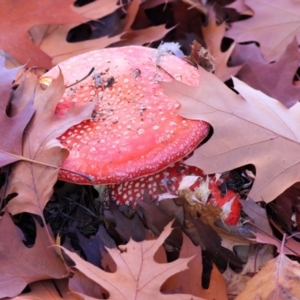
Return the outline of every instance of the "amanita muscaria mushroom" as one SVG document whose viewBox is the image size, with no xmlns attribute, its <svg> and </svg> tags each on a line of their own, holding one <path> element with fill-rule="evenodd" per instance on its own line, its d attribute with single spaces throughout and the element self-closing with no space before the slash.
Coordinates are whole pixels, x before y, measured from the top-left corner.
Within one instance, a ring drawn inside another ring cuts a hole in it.
<svg viewBox="0 0 300 300">
<path fill-rule="evenodd" d="M 60 68 L 63 74 L 66 86 L 71 85 L 66 90 L 56 109 L 56 114 L 63 116 L 70 107 L 86 104 L 92 101 L 97 103 L 90 120 L 85 121 L 71 128 L 59 138 L 62 144 L 70 150 L 70 155 L 64 163 L 59 174 L 59 179 L 76 183 L 87 184 L 114 184 L 128 181 L 159 172 L 171 164 L 178 161 L 194 150 L 207 135 L 209 130 L 209 125 L 202 121 L 185 119 L 177 114 L 180 106 L 179 102 L 164 94 L 158 81 L 170 81 L 174 78 L 192 86 L 197 86 L 201 81 L 197 69 L 175 56 L 152 49 L 138 46 L 102 49 L 76 56 L 61 63 L 42 77 L 51 79 L 57 76 Z M 94 181 L 90 182 L 84 177 L 65 171 L 67 169 L 94 177 Z M 94 70 L 91 75 L 77 83 L 75 83 L 89 73 L 92 68 Z"/>
<path fill-rule="evenodd" d="M 196 167 L 186 165 L 182 162 L 177 162 L 158 173 L 148 176 L 143 177 L 133 181 L 109 186 L 109 190 L 110 196 L 118 205 L 125 204 L 132 207 L 136 206 L 136 200 L 142 200 L 145 192 L 153 202 L 166 198 L 177 198 L 181 196 L 185 197 L 187 201 L 194 201 L 204 205 L 211 204 L 215 206 L 219 206 L 222 210 L 220 218 L 228 224 L 236 225 L 240 217 L 240 202 L 239 204 L 240 195 L 236 192 L 226 187 L 226 181 L 231 178 L 231 173 L 219 174 L 220 176 L 204 175 L 202 170 Z"/>
<path fill-rule="evenodd" d="M 160 191 L 176 196 L 180 193 L 182 184 L 186 182 L 191 175 L 198 178 L 195 182 L 188 187 L 193 193 L 194 200 L 220 206 L 223 210 L 222 219 L 233 225 L 238 221 L 240 208 L 238 200 L 239 195 L 231 190 L 222 193 L 219 187 L 223 178 L 215 179 L 211 176 L 205 177 L 200 169 L 184 165 L 180 160 L 192 152 L 207 135 L 209 130 L 209 125 L 202 121 L 185 119 L 177 114 L 180 104 L 175 100 L 165 95 L 158 81 L 170 81 L 174 78 L 194 87 L 202 82 L 197 69 L 181 59 L 167 53 L 144 47 L 130 46 L 131 47 L 111 48 L 94 51 L 77 56 L 59 64 L 64 77 L 67 88 L 56 110 L 56 114 L 63 116 L 71 106 L 83 105 L 92 101 L 97 103 L 90 119 L 71 128 L 59 138 L 62 144 L 70 150 L 70 155 L 63 165 L 64 170 L 59 172 L 59 179 L 82 184 L 114 184 L 110 189 L 113 200 L 133 206 L 136 200 L 141 200 L 145 187 L 154 201 L 158 200 Z M 42 77 L 41 82 L 50 80 L 58 75 L 59 69 L 55 67 Z M 94 178 L 93 182 L 73 173 L 82 173 Z M 76 82 L 89 73 L 92 68 L 93 72 L 83 80 Z"/>
</svg>

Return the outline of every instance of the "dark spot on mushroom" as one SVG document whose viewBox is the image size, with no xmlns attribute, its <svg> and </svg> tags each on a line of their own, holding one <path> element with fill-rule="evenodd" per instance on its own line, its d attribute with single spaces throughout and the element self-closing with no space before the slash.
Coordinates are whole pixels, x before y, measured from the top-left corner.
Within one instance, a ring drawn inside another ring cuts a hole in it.
<svg viewBox="0 0 300 300">
<path fill-rule="evenodd" d="M 94 119 L 97 117 L 97 111 L 94 109 L 91 115 L 91 118 Z"/>
<path fill-rule="evenodd" d="M 139 109 L 142 111 L 147 109 L 147 106 L 144 104 L 140 104 Z"/>
<path fill-rule="evenodd" d="M 132 71 L 132 75 L 136 80 L 137 77 L 141 76 L 141 71 L 139 69 L 135 69 Z"/>
<path fill-rule="evenodd" d="M 114 84 L 115 80 L 113 76 L 112 76 L 108 78 L 105 84 L 105 88 L 110 87 Z"/>
</svg>

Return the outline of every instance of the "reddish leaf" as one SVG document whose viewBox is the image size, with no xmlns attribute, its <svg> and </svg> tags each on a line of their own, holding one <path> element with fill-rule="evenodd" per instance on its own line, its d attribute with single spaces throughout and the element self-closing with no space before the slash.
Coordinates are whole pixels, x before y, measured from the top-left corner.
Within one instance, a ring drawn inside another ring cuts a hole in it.
<svg viewBox="0 0 300 300">
<path fill-rule="evenodd" d="M 300 100 L 300 86 L 293 85 L 293 79 L 297 71 L 300 59 L 300 53 L 298 49 L 298 43 L 295 38 L 287 47 L 285 51 L 279 59 L 274 63 L 267 63 L 262 57 L 258 47 L 253 45 L 239 46 L 235 51 L 235 55 L 239 56 L 245 63 L 237 75 L 237 77 L 254 88 L 259 90 L 272 97 L 282 102 L 285 106 L 290 107 L 292 106 Z"/>
<path fill-rule="evenodd" d="M 20 68 L 16 68 L 8 71 L 4 66 L 4 57 L 0 56 L 0 77 L 1 81 L 0 86 L 0 95 L 1 99 L 0 104 L 0 136 L 6 141 L 1 143 L 0 148 L 0 167 L 4 166 L 19 160 L 20 158 L 13 156 L 16 155 L 22 155 L 22 151 L 23 131 L 33 115 L 34 111 L 33 105 L 34 88 L 26 85 L 25 91 L 22 87 L 24 88 L 24 81 L 21 88 L 24 94 L 23 101 L 14 99 L 15 103 L 18 102 L 22 104 L 12 111 L 12 115 L 8 117 L 7 111 L 12 95 L 12 83 L 16 76 Z"/>
<path fill-rule="evenodd" d="M 234 42 L 227 51 L 223 52 L 221 50 L 221 46 L 222 40 L 225 34 L 226 26 L 225 22 L 218 25 L 215 11 L 211 8 L 209 11 L 208 22 L 207 26 L 202 27 L 203 36 L 205 41 L 206 46 L 212 56 L 212 61 L 215 65 L 215 69 L 214 74 L 223 81 L 230 79 L 230 77 L 235 75 L 239 70 L 242 66 L 228 67 L 227 65 L 230 58 L 232 52 L 235 46 Z"/>
<path fill-rule="evenodd" d="M 38 66 L 46 68 L 46 69 L 52 67 L 51 58 L 42 51 L 30 41 L 28 34 L 28 30 L 35 25 L 40 24 L 50 24 L 73 23 L 77 23 L 87 20 L 70 9 L 74 1 L 70 0 L 61 1 L 59 0 L 46 0 L 42 1 L 28 0 L 17 0 L 12 2 L 9 0 L 1 0 L 0 4 L 1 6 L 0 19 L 2 20 L 0 26 L 0 47 L 17 59 L 22 63 L 27 63 L 28 66 Z"/>
<path fill-rule="evenodd" d="M 43 281 L 35 282 L 29 285 L 30 292 L 24 293 L 12 299 L 15 300 L 42 300 L 40 299 L 47 300 L 83 300 L 83 298 L 78 295 L 73 294 L 68 290 L 67 285 L 67 280 L 58 280 L 54 282 L 50 280 L 45 280 Z"/>
<path fill-rule="evenodd" d="M 7 297 L 13 297 L 19 294 L 26 286 L 28 284 L 35 281 L 53 278 L 62 278 L 66 276 L 67 272 L 63 263 L 56 253 L 55 250 L 50 243 L 45 229 L 36 224 L 37 235 L 35 245 L 31 248 L 27 248 L 22 241 L 23 236 L 19 229 L 13 223 L 8 213 L 5 213 L 3 217 L 0 220 L 0 263 L 1 267 L 0 284 L 0 298 Z"/>
<path fill-rule="evenodd" d="M 227 300 L 226 286 L 224 280 L 219 272 L 214 265 L 214 272 L 212 275 L 210 282 L 209 289 L 203 289 L 201 284 L 202 280 L 202 259 L 201 250 L 200 246 L 195 246 L 188 237 L 184 233 L 182 247 L 180 253 L 180 258 L 194 257 L 188 264 L 189 267 L 190 268 L 171 277 L 164 283 L 162 287 L 162 291 L 166 293 L 176 289 L 176 287 L 180 287 L 180 292 L 195 295 L 206 299 L 210 299 Z"/>
<path fill-rule="evenodd" d="M 260 45 L 261 50 L 266 61 L 270 62 L 278 59 L 283 53 L 288 44 L 291 43 L 296 35 L 299 40 L 300 34 L 300 15 L 297 13 L 300 8 L 300 4 L 293 0 L 278 0 L 274 1 L 264 0 L 246 0 L 244 3 L 254 11 L 254 16 L 246 20 L 234 23 L 229 31 L 228 30 L 227 36 L 232 38 L 237 42 L 257 41 Z"/>
<path fill-rule="evenodd" d="M 243 206 L 243 210 L 254 222 L 256 226 L 257 226 L 265 232 L 269 234 L 272 234 L 272 230 L 268 220 L 267 214 L 265 209 L 261 207 L 250 198 L 246 200 L 240 200 L 241 205 Z"/>
</svg>

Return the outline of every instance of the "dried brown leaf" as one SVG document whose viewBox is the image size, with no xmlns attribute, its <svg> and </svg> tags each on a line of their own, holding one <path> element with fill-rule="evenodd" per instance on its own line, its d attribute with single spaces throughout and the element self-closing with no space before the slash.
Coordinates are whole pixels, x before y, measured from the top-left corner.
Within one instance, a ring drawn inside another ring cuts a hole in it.
<svg viewBox="0 0 300 300">
<path fill-rule="evenodd" d="M 109 292 L 110 299 L 153 299 L 157 298 L 162 299 L 178 299 L 182 300 L 187 299 L 202 299 L 194 296 L 182 294 L 175 294 L 169 295 L 160 293 L 160 288 L 164 281 L 171 276 L 186 269 L 187 265 L 191 258 L 179 259 L 171 263 L 163 264 L 157 263 L 154 259 L 154 255 L 167 237 L 171 232 L 171 224 L 169 224 L 162 233 L 157 240 L 145 241 L 138 243 L 132 240 L 120 249 L 107 249 L 117 265 L 117 271 L 114 273 L 108 273 L 94 266 L 83 260 L 77 255 L 65 249 L 63 250 L 69 258 L 75 262 L 75 269 L 83 274 Z"/>
<path fill-rule="evenodd" d="M 45 281 L 40 281 L 29 284 L 30 292 L 24 293 L 12 299 L 13 300 L 42 300 L 40 299 L 47 300 L 85 300 L 80 296 L 70 292 L 67 285 L 68 284 L 68 280 L 43 280 Z"/>
<path fill-rule="evenodd" d="M 278 257 L 268 262 L 264 268 L 256 275 L 252 279 L 247 282 L 246 287 L 235 299 L 238 300 L 258 299 L 265 300 L 278 300 L 295 299 L 299 299 L 299 284 L 300 268 L 299 263 L 291 260 L 281 253 Z"/>
<path fill-rule="evenodd" d="M 283 254 L 288 255 L 300 256 L 300 243 L 299 243 L 292 239 L 288 239 L 282 248 L 282 245 L 281 247 L 282 242 L 272 235 L 268 235 L 259 232 L 255 233 L 256 238 L 251 240 L 258 242 L 259 243 L 273 245 L 277 248 L 277 252 L 283 251 Z"/>
<path fill-rule="evenodd" d="M 3 56 L 0 56 L 0 76 L 1 80 L 0 89 L 0 95 L 1 99 L 0 104 L 0 134 L 2 141 L 0 148 L 0 168 L 11 163 L 18 161 L 20 158 L 15 156 L 21 156 L 22 154 L 23 131 L 31 119 L 34 113 L 33 100 L 34 91 L 32 87 L 28 86 L 22 90 L 25 96 L 22 100 L 18 97 L 12 100 L 12 83 L 20 69 L 19 67 L 8 71 L 4 66 L 5 60 Z M 9 109 L 10 115 L 7 114 L 7 109 L 11 103 L 13 109 Z M 10 103 L 11 100 L 15 102 Z"/>
<path fill-rule="evenodd" d="M 180 292 L 195 295 L 202 298 L 207 299 L 215 299 L 222 300 L 227 299 L 227 293 L 226 286 L 224 280 L 214 264 L 213 270 L 211 274 L 210 284 L 208 289 L 203 289 L 201 284 L 202 280 L 202 257 L 201 250 L 200 246 L 195 246 L 187 236 L 183 233 L 183 242 L 180 253 L 180 258 L 194 257 L 188 264 L 188 269 L 175 275 L 171 277 L 164 283 L 162 287 L 162 291 L 165 292 L 174 290 L 180 286 Z"/>
<path fill-rule="evenodd" d="M 122 35 L 122 40 L 116 44 L 117 46 L 138 45 L 143 45 L 147 43 L 151 43 L 158 40 L 162 39 L 167 33 L 174 29 L 173 27 L 167 29 L 166 30 L 165 25 L 160 25 L 156 26 L 152 26 L 144 29 L 136 30 L 131 30 L 126 33 Z"/>
<path fill-rule="evenodd" d="M 119 41 L 121 37 L 121 34 L 110 37 L 106 36 L 96 39 L 88 40 L 74 43 L 70 43 L 66 41 L 66 37 L 68 33 L 74 26 L 74 24 L 72 25 L 64 24 L 66 25 L 57 26 L 49 28 L 44 39 L 40 42 L 40 48 L 52 58 L 51 62 L 54 65 L 59 63 L 69 58 L 92 50 L 104 48 L 111 44 Z"/>
<path fill-rule="evenodd" d="M 221 23 L 222 24 L 217 24 L 216 14 L 213 8 L 210 8 L 208 16 L 208 22 L 207 26 L 203 26 L 202 29 L 203 36 L 206 44 L 207 49 L 209 50 L 212 57 L 212 61 L 215 65 L 215 69 L 214 74 L 223 81 L 230 79 L 230 77 L 236 75 L 239 70 L 240 70 L 241 66 L 229 67 L 227 65 L 235 45 L 234 43 L 230 46 L 228 50 L 224 52 L 221 51 L 221 44 L 225 34 L 226 26 L 225 22 Z"/>
<path fill-rule="evenodd" d="M 246 0 L 236 0 L 231 3 L 227 5 L 226 4 L 226 8 L 232 8 L 239 12 L 240 14 L 245 15 L 253 15 L 253 11 L 246 6 L 245 1 Z"/>
<path fill-rule="evenodd" d="M 74 107 L 68 114 L 63 117 L 55 116 L 55 110 L 57 103 L 61 98 L 65 89 L 61 73 L 51 84 L 46 90 L 43 90 L 35 77 L 32 73 L 26 73 L 25 83 L 28 82 L 35 88 L 34 105 L 36 111 L 28 126 L 26 128 L 26 133 L 24 137 L 22 154 L 26 158 L 43 164 L 34 163 L 27 161 L 20 161 L 15 164 L 12 169 L 7 187 L 6 194 L 18 193 L 8 204 L 7 208 L 11 214 L 15 214 L 23 212 L 30 212 L 38 215 L 43 216 L 43 210 L 52 193 L 52 188 L 56 181 L 60 166 L 68 154 L 68 150 L 62 147 L 60 143 L 56 138 L 63 134 L 70 127 L 84 120 L 89 118 L 93 109 L 93 105 L 89 105 L 82 107 Z M 21 97 L 27 96 L 21 92 Z M 52 168 L 46 165 L 52 165 Z"/>
<path fill-rule="evenodd" d="M 37 46 L 33 44 L 28 35 L 28 30 L 35 25 L 40 24 L 46 24 L 77 23 L 86 21 L 86 18 L 75 13 L 71 8 L 74 1 L 72 0 L 62 1 L 54 0 L 47 0 L 39 2 L 32 0 L 28 1 L 24 0 L 19 0 L 12 2 L 8 0 L 0 0 L 1 8 L 0 17 L 1 21 L 0 28 L 0 47 L 9 53 L 19 61 L 22 63 L 27 63 L 28 66 L 40 66 L 45 68 L 49 68 L 52 66 L 50 57 L 40 50 Z"/>
<path fill-rule="evenodd" d="M 243 211 L 251 218 L 257 227 L 265 232 L 265 233 L 272 234 L 272 230 L 268 219 L 267 214 L 265 209 L 261 207 L 250 198 L 246 200 L 240 200 L 240 202 L 242 206 Z"/>
<path fill-rule="evenodd" d="M 255 201 L 261 201 L 270 202 L 292 184 L 300 180 L 299 166 L 300 154 L 299 142 L 300 138 L 300 123 L 299 119 L 300 109 L 299 102 L 288 110 L 283 104 L 254 89 L 233 77 L 234 87 L 241 95 L 234 93 L 212 74 L 200 69 L 201 83 L 198 87 L 189 87 L 180 82 L 174 81 L 170 83 L 161 83 L 166 94 L 182 102 L 181 114 L 186 118 L 205 120 L 213 126 L 214 134 L 208 142 L 197 149 L 192 156 L 186 162 L 202 169 L 206 174 L 221 173 L 248 164 L 254 164 L 256 169 L 256 178 L 248 196 Z"/>
<path fill-rule="evenodd" d="M 186 258 L 193 257 L 188 264 L 188 269 L 172 276 L 165 281 L 162 287 L 162 292 L 166 293 L 176 289 L 177 288 L 182 293 L 192 294 L 199 297 L 203 297 L 203 289 L 201 284 L 202 270 L 202 257 L 201 250 L 200 246 L 195 246 L 187 236 L 183 233 L 183 243 L 180 252 L 180 258 Z"/>
<path fill-rule="evenodd" d="M 264 0 L 245 0 L 245 4 L 254 11 L 254 16 L 246 20 L 234 23 L 229 31 L 228 30 L 227 36 L 232 38 L 237 42 L 257 41 L 260 45 L 261 50 L 266 61 L 270 62 L 278 59 L 283 53 L 288 44 L 290 44 L 295 37 L 300 38 L 300 15 L 297 13 L 300 9 L 300 3 L 293 0 L 278 0 L 274 1 Z"/>
<path fill-rule="evenodd" d="M 266 245 L 256 244 L 251 246 L 248 257 L 247 262 L 244 267 L 241 273 L 241 275 L 245 275 L 249 274 L 250 276 L 254 274 L 257 274 L 267 263 L 269 261 L 273 259 L 275 255 L 274 250 L 274 246 L 272 245 Z"/>
<path fill-rule="evenodd" d="M 295 38 L 287 47 L 281 57 L 275 63 L 267 63 L 262 57 L 258 47 L 251 45 L 237 47 L 234 54 L 241 58 L 245 64 L 243 66 L 239 71 L 236 77 L 238 78 L 252 87 L 259 90 L 272 97 L 282 102 L 288 108 L 292 106 L 300 100 L 300 86 L 295 86 L 293 83 L 293 79 L 297 71 L 300 60 L 300 53 L 298 47 L 298 43 Z"/>
<path fill-rule="evenodd" d="M 224 273 L 222 275 L 226 282 L 229 299 L 235 299 L 237 295 L 239 295 L 244 289 L 247 281 L 248 282 L 251 278 L 252 277 L 243 274 L 234 272 L 231 268 L 228 267 Z"/>
<path fill-rule="evenodd" d="M 165 25 L 153 26 L 138 30 L 131 29 L 131 27 L 136 18 L 141 2 L 140 0 L 133 0 L 127 10 L 127 14 L 124 20 L 120 20 L 118 25 L 120 28 L 116 31 L 120 33 L 110 36 L 105 36 L 100 38 L 87 40 L 74 43 L 70 43 L 66 41 L 66 36 L 71 29 L 80 24 L 66 24 L 58 26 L 51 26 L 47 28 L 42 28 L 41 31 L 34 35 L 40 36 L 36 39 L 40 48 L 52 58 L 52 63 L 56 64 L 73 56 L 96 49 L 107 47 L 111 45 L 117 46 L 134 45 L 141 45 L 161 39 L 173 28 L 167 29 L 166 30 Z M 113 7 L 111 0 L 106 0 L 103 4 L 103 0 L 99 0 L 84 7 L 83 8 L 91 6 L 94 16 L 98 10 L 99 16 L 104 16 L 104 10 L 101 5 L 105 4 L 106 14 L 108 14 L 119 7 L 115 3 Z M 85 14 L 82 10 L 78 10 L 78 13 L 91 17 L 91 12 Z M 93 6 L 97 6 L 94 9 Z M 113 28 L 111 30 L 113 34 Z"/>
<path fill-rule="evenodd" d="M 37 236 L 35 241 L 35 245 L 31 248 L 27 248 L 23 242 L 23 236 L 20 230 L 15 226 L 7 212 L 6 212 L 0 220 L 0 262 L 1 266 L 0 285 L 0 298 L 17 296 L 25 288 L 27 284 L 40 280 L 55 278 L 59 279 L 64 278 L 67 274 L 67 272 L 63 262 L 56 254 L 55 249 L 51 246 L 45 229 L 36 224 Z"/>
<path fill-rule="evenodd" d="M 189 5 L 189 9 L 195 8 L 201 12 L 206 15 L 208 12 L 208 11 L 205 5 L 202 4 L 202 1 L 200 0 L 181 0 L 185 3 Z M 205 1 L 204 1 L 204 4 L 207 2 Z"/>
</svg>

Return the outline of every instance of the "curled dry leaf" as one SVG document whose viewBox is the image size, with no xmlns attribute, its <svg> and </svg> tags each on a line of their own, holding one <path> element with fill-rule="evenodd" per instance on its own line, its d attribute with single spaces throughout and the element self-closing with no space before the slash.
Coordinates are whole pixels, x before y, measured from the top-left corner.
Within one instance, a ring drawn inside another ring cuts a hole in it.
<svg viewBox="0 0 300 300">
<path fill-rule="evenodd" d="M 276 299 L 299 299 L 299 285 L 300 267 L 298 262 L 290 260 L 289 258 L 282 254 L 272 260 L 270 260 L 262 270 L 250 280 L 246 283 L 246 287 L 241 294 L 240 294 L 234 299 L 238 300 L 259 299 L 263 300 Z"/>
<path fill-rule="evenodd" d="M 187 265 L 191 258 L 180 258 L 170 263 L 157 263 L 154 259 L 154 255 L 171 232 L 171 225 L 170 223 L 156 240 L 145 241 L 138 243 L 132 240 L 122 247 L 122 252 L 118 249 L 106 249 L 117 264 L 117 271 L 114 273 L 108 273 L 94 266 L 80 258 L 77 254 L 73 253 L 66 249 L 62 249 L 65 253 L 75 264 L 74 268 L 79 272 L 83 274 L 109 292 L 109 299 L 129 300 L 132 299 L 171 299 L 190 300 L 192 298 L 196 300 L 204 299 L 186 294 L 174 294 L 170 295 L 161 293 L 160 289 L 162 285 L 170 276 L 187 269 Z M 76 284 L 73 282 L 72 286 L 76 289 Z M 80 282 L 77 283 L 80 287 Z"/>
<path fill-rule="evenodd" d="M 280 102 L 250 87 L 237 79 L 233 78 L 235 88 L 241 95 L 236 94 L 228 88 L 218 78 L 204 70 L 199 69 L 201 80 L 201 86 L 195 88 L 176 81 L 168 83 L 161 83 L 166 94 L 180 101 L 182 105 L 180 114 L 186 118 L 204 120 L 213 125 L 214 133 L 210 140 L 195 151 L 193 156 L 188 159 L 186 163 L 201 168 L 207 174 L 224 172 L 248 164 L 254 164 L 256 169 L 256 178 L 249 194 L 252 200 L 270 202 L 291 185 L 300 180 L 300 144 L 300 135 L 299 131 L 300 125 L 300 103 L 295 104 L 292 108 L 288 109 Z"/>
<path fill-rule="evenodd" d="M 32 161 L 18 161 L 12 168 L 6 192 L 6 195 L 14 193 L 18 195 L 8 203 L 7 208 L 11 214 L 15 214 L 23 212 L 30 212 L 42 216 L 44 208 L 52 193 L 52 188 L 56 181 L 60 166 L 68 154 L 68 150 L 62 146 L 56 138 L 63 134 L 70 127 L 90 117 L 95 104 L 72 108 L 64 117 L 55 116 L 55 109 L 64 92 L 65 88 L 61 73 L 57 78 L 53 80 L 51 86 L 44 90 L 42 89 L 35 76 L 31 73 L 26 73 L 25 77 L 20 89 L 15 92 L 14 97 L 22 102 L 27 95 L 24 91 L 27 87 L 34 91 L 34 97 L 33 104 L 36 111 L 30 122 L 26 128 L 26 133 L 23 138 L 23 143 L 22 156 Z M 52 167 L 46 165 L 52 165 Z"/>
</svg>

